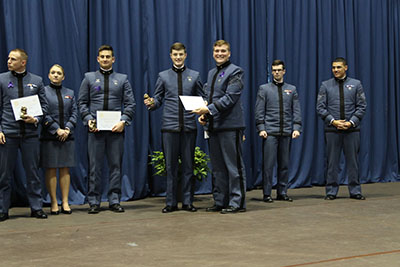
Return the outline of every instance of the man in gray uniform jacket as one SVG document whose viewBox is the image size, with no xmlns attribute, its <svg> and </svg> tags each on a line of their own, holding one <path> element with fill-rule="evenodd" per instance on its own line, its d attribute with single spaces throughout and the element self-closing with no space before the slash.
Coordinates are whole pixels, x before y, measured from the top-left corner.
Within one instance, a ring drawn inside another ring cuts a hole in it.
<svg viewBox="0 0 400 267">
<path fill-rule="evenodd" d="M 185 110 L 179 98 L 180 95 L 189 96 L 198 96 L 205 97 L 199 73 L 188 68 L 184 65 L 187 55 L 185 46 L 181 43 L 174 43 L 170 49 L 170 56 L 173 64 L 172 68 L 159 73 L 155 88 L 154 98 L 148 98 L 143 101 L 150 110 L 154 110 L 160 107 L 164 103 L 162 122 L 162 132 L 163 150 L 165 157 L 167 178 L 166 201 L 166 207 L 162 209 L 162 213 L 166 213 L 178 210 L 177 203 L 177 193 L 178 172 L 179 166 L 178 159 L 181 158 L 182 182 L 182 209 L 187 211 L 194 212 L 198 210 L 192 205 L 193 195 L 193 174 L 194 156 L 197 128 L 195 114 Z"/>
<path fill-rule="evenodd" d="M 121 188 L 121 169 L 124 145 L 124 130 L 125 126 L 130 124 L 134 116 L 136 104 L 134 98 L 133 91 L 126 75 L 114 72 L 112 68 L 115 59 L 112 46 L 107 45 L 103 45 L 99 48 L 97 60 L 101 69 L 99 71 L 86 73 L 81 85 L 79 93 L 78 105 L 83 123 L 88 126 L 89 183 L 87 196 L 90 207 L 88 211 L 89 214 L 95 214 L 100 212 L 100 205 L 102 192 L 101 187 L 101 180 L 104 155 L 106 155 L 110 171 L 109 176 L 109 185 L 108 194 L 109 208 L 115 212 L 124 212 L 124 208 L 120 206 Z M 115 124 L 111 131 L 99 131 L 96 126 L 96 111 L 121 111 L 120 121 Z"/>
<path fill-rule="evenodd" d="M 42 78 L 26 71 L 26 67 L 28 56 L 26 52 L 22 49 L 17 48 L 10 52 L 8 58 L 8 66 L 9 72 L 0 74 L 0 162 L 0 222 L 9 218 L 8 213 L 10 205 L 11 183 L 17 158 L 18 149 L 20 150 L 22 158 L 22 163 L 26 174 L 28 199 L 31 207 L 31 217 L 42 219 L 48 218 L 46 214 L 42 209 L 42 195 L 40 178 L 38 171 L 40 146 L 38 136 L 39 135 L 37 126 L 42 117 L 29 116 L 30 110 L 27 110 L 27 115 L 22 115 L 20 120 L 16 121 L 11 104 L 11 100 L 23 97 L 38 95 L 42 110 L 44 116 L 47 112 L 47 105 Z"/>
<path fill-rule="evenodd" d="M 277 200 L 293 201 L 287 194 L 287 188 L 289 169 L 291 139 L 299 138 L 301 130 L 301 110 L 297 91 L 295 86 L 284 82 L 285 66 L 284 62 L 280 60 L 274 60 L 272 66 L 273 82 L 266 84 L 260 86 L 257 96 L 255 111 L 255 117 L 257 129 L 260 137 L 264 138 L 263 143 L 263 201 L 269 203 L 273 202 L 271 195 L 272 186 L 273 168 L 277 161 Z"/>
<path fill-rule="evenodd" d="M 366 111 L 366 99 L 362 85 L 360 81 L 346 76 L 346 72 L 348 68 L 347 62 L 344 58 L 338 57 L 332 63 L 332 70 L 334 78 L 324 81 L 321 86 L 318 94 L 316 110 L 319 115 L 325 122 L 325 134 L 327 159 L 326 184 L 326 195 L 325 200 L 335 200 L 339 188 L 338 173 L 341 151 L 343 150 L 346 159 L 348 178 L 348 187 L 351 199 L 364 200 L 365 198 L 361 193 L 361 188 L 359 180 L 358 161 L 358 155 L 360 144 L 360 122 Z"/>
<path fill-rule="evenodd" d="M 243 70 L 229 61 L 231 53 L 229 43 L 224 40 L 219 40 L 214 43 L 213 52 L 213 56 L 217 66 L 209 71 L 207 82 L 205 86 L 208 97 L 208 106 L 204 108 L 200 108 L 193 111 L 200 116 L 198 121 L 203 125 L 205 125 L 209 136 L 210 157 L 212 166 L 214 206 L 208 208 L 207 211 L 214 212 L 219 211 L 224 214 L 229 213 L 243 212 L 246 211 L 245 199 L 246 187 L 246 178 L 241 146 L 243 141 L 243 133 L 245 126 L 242 104 L 240 98 L 243 87 Z"/>
</svg>

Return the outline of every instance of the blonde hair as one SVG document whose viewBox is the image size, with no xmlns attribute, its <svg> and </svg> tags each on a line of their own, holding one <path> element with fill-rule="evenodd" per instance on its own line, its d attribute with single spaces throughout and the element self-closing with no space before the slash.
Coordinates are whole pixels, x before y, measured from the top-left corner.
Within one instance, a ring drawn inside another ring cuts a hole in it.
<svg viewBox="0 0 400 267">
<path fill-rule="evenodd" d="M 229 42 L 228 42 L 224 40 L 218 40 L 214 43 L 213 47 L 215 48 L 217 46 L 227 45 L 228 49 L 229 52 L 230 50 L 230 46 Z"/>
<path fill-rule="evenodd" d="M 65 72 L 62 66 L 58 64 L 54 64 L 53 66 L 52 65 L 49 71 L 50 73 L 50 70 L 54 67 L 57 67 L 61 69 L 62 71 L 63 76 L 65 77 Z"/>
</svg>

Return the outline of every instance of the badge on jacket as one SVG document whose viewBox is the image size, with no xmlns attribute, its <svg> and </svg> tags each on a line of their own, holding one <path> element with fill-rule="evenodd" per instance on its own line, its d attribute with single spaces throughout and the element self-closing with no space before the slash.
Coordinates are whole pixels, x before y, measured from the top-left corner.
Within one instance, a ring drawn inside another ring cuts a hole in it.
<svg viewBox="0 0 400 267">
<path fill-rule="evenodd" d="M 30 90 L 32 90 L 38 86 L 34 84 L 27 84 L 27 86 L 28 86 Z"/>
<path fill-rule="evenodd" d="M 288 89 L 285 89 L 284 92 L 288 95 L 292 93 L 292 90 Z"/>
</svg>

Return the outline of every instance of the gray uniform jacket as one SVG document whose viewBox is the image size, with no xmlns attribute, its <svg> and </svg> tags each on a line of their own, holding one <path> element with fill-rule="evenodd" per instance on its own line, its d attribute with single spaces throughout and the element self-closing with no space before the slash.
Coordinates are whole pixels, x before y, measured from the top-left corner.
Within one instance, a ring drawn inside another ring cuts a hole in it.
<svg viewBox="0 0 400 267">
<path fill-rule="evenodd" d="M 36 125 L 32 123 L 25 123 L 22 121 L 16 121 L 13 112 L 10 100 L 27 96 L 38 95 L 38 96 L 44 116 L 47 113 L 48 109 L 42 78 L 26 71 L 24 74 L 17 74 L 11 71 L 0 74 L 0 132 L 3 132 L 6 136 L 13 137 L 31 137 L 38 136 L 38 129 Z M 40 123 L 42 115 L 35 118 L 37 118 Z M 22 86 L 19 89 L 18 82 L 19 80 Z M 27 112 L 29 116 L 29 110 Z"/>
<path fill-rule="evenodd" d="M 208 102 L 208 108 L 210 112 L 209 120 L 205 128 L 210 131 L 236 130 L 245 128 L 245 123 L 243 113 L 243 106 L 240 98 L 244 86 L 243 83 L 243 70 L 239 67 L 233 64 L 228 61 L 222 65 L 210 70 L 208 74 L 207 84 L 205 86 L 205 90 L 207 94 Z"/>
<path fill-rule="evenodd" d="M 162 132 L 180 132 L 182 129 L 186 131 L 195 131 L 197 127 L 195 118 L 195 114 L 184 110 L 178 95 L 193 96 L 198 96 L 205 97 L 202 84 L 200 78 L 199 72 L 183 67 L 185 68 L 180 70 L 176 69 L 170 69 L 160 72 L 155 86 L 154 99 L 154 106 L 152 110 L 159 108 L 164 102 L 162 121 Z M 181 88 L 182 92 L 179 92 L 179 75 L 181 75 Z"/>
<path fill-rule="evenodd" d="M 297 91 L 295 86 L 284 82 L 280 89 L 275 83 L 267 83 L 269 84 L 264 84 L 259 87 L 255 108 L 255 117 L 257 129 L 259 131 L 266 131 L 268 135 L 290 136 L 294 130 L 301 132 L 302 128 L 301 110 Z"/>
<path fill-rule="evenodd" d="M 81 85 L 79 93 L 78 104 L 79 109 L 83 123 L 87 125 L 89 120 L 96 119 L 96 111 L 121 111 L 121 120 L 123 120 L 129 125 L 133 119 L 136 105 L 132 88 L 128 80 L 127 75 L 118 73 L 111 71 L 107 72 L 101 71 L 92 72 L 86 73 Z M 105 79 L 108 79 L 109 89 L 105 88 L 104 84 Z"/>
<path fill-rule="evenodd" d="M 49 85 L 45 87 L 46 98 L 49 106 L 49 110 L 43 120 L 43 126 L 41 135 L 41 139 L 57 140 L 56 132 L 59 128 L 63 129 L 70 128 L 70 134 L 68 138 L 72 139 L 73 134 L 76 124 L 78 113 L 76 102 L 73 90 L 67 88 L 62 86 Z"/>
<path fill-rule="evenodd" d="M 339 131 L 331 123 L 332 119 L 337 120 L 342 119 L 340 118 L 341 108 L 344 113 L 344 120 L 353 122 L 354 126 L 346 131 L 359 131 L 360 127 L 360 122 L 366 111 L 367 104 L 365 94 L 362 85 L 360 81 L 352 78 L 346 77 L 343 86 L 343 96 L 341 97 L 339 86 L 339 82 L 334 78 L 322 82 L 318 95 L 316 108 L 318 115 L 325 121 L 325 131 Z"/>
</svg>

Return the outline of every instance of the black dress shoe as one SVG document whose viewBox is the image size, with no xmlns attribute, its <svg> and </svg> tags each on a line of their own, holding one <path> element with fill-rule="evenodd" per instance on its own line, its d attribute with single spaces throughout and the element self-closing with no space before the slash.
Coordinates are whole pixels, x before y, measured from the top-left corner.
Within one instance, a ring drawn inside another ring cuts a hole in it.
<svg viewBox="0 0 400 267">
<path fill-rule="evenodd" d="M 31 212 L 31 217 L 36 217 L 38 219 L 47 219 L 48 217 L 46 213 L 42 210 L 35 210 Z"/>
<path fill-rule="evenodd" d="M 214 205 L 214 206 L 207 208 L 206 207 L 206 212 L 218 212 L 222 211 L 223 207 L 222 206 Z"/>
<path fill-rule="evenodd" d="M 9 216 L 8 213 L 0 213 L 0 222 L 3 221 L 7 220 L 8 218 L 9 220 Z"/>
<path fill-rule="evenodd" d="M 60 211 L 59 210 L 55 211 L 52 211 L 50 208 L 50 214 L 53 215 L 59 215 Z"/>
<path fill-rule="evenodd" d="M 188 211 L 191 212 L 196 212 L 197 210 L 197 208 L 190 204 L 188 205 L 182 205 L 182 210 Z"/>
<path fill-rule="evenodd" d="M 114 204 L 113 203 L 110 207 L 109 205 L 110 210 L 114 212 L 120 213 L 124 212 L 124 208 L 118 203 Z"/>
<path fill-rule="evenodd" d="M 220 213 L 223 214 L 228 214 L 232 213 L 245 212 L 246 210 L 245 208 L 235 207 L 230 206 L 230 207 L 222 209 Z"/>
<path fill-rule="evenodd" d="M 269 195 L 264 195 L 263 200 L 264 202 L 269 203 L 273 203 L 274 202 L 271 196 Z"/>
<path fill-rule="evenodd" d="M 88 214 L 98 214 L 100 211 L 100 206 L 98 205 L 90 205 L 89 209 L 88 210 Z"/>
<path fill-rule="evenodd" d="M 72 215 L 72 210 L 71 209 L 69 210 L 65 210 L 62 206 L 61 208 L 61 213 L 70 215 L 71 213 Z"/>
<path fill-rule="evenodd" d="M 358 200 L 365 200 L 366 199 L 363 195 L 359 194 L 355 194 L 357 195 L 350 195 L 350 198 Z"/>
<path fill-rule="evenodd" d="M 281 201 L 285 201 L 292 202 L 293 200 L 293 199 L 289 197 L 289 196 L 285 194 L 286 195 L 277 195 L 277 198 L 276 199 Z"/>
<path fill-rule="evenodd" d="M 336 198 L 336 196 L 334 195 L 325 195 L 327 196 L 323 199 L 328 200 L 335 200 Z"/>
<path fill-rule="evenodd" d="M 170 206 L 168 205 L 162 209 L 162 213 L 169 213 L 175 211 L 179 210 L 178 209 L 178 207 L 176 206 Z"/>
</svg>

